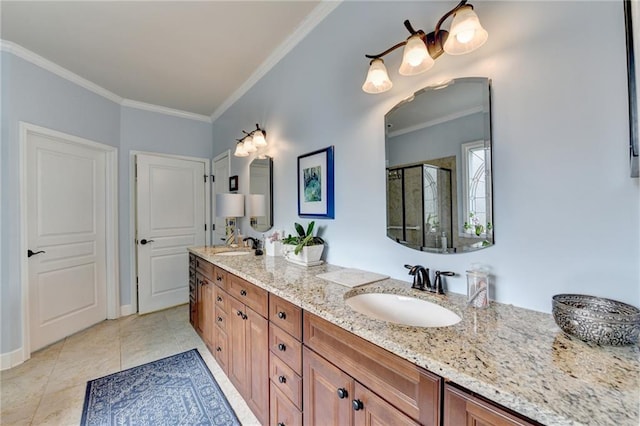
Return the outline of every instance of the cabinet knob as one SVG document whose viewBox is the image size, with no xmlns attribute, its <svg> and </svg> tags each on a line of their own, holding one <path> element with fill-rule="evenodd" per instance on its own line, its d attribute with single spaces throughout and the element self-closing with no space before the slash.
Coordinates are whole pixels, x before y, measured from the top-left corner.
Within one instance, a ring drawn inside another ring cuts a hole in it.
<svg viewBox="0 0 640 426">
<path fill-rule="evenodd" d="M 222 322 L 222 317 L 218 316 L 217 319 L 218 322 Z"/>
<path fill-rule="evenodd" d="M 281 376 L 278 377 L 278 381 L 281 383 L 286 383 L 286 377 L 281 375 Z"/>
<path fill-rule="evenodd" d="M 363 409 L 364 407 L 363 402 L 358 399 L 354 399 L 352 402 L 352 406 L 354 411 L 358 411 Z"/>
<path fill-rule="evenodd" d="M 278 350 L 281 351 L 286 351 L 286 345 L 284 343 L 280 343 L 279 345 L 278 343 Z"/>
<path fill-rule="evenodd" d="M 222 302 L 223 299 L 221 298 L 223 297 L 217 296 L 217 300 L 218 302 Z"/>
<path fill-rule="evenodd" d="M 348 397 L 348 393 L 346 389 L 344 388 L 338 388 L 337 390 L 337 394 L 340 399 L 344 399 Z"/>
<path fill-rule="evenodd" d="M 247 294 L 246 290 L 241 290 L 240 293 L 241 296 L 246 296 Z"/>
<path fill-rule="evenodd" d="M 248 318 L 247 315 L 242 312 L 243 311 L 238 310 L 237 312 L 237 316 L 239 316 L 244 320 L 246 320 Z"/>
<path fill-rule="evenodd" d="M 277 426 L 285 426 L 285 423 L 281 422 L 277 423 Z"/>
<path fill-rule="evenodd" d="M 222 276 L 218 275 L 217 274 L 216 280 L 218 281 L 222 281 Z"/>
<path fill-rule="evenodd" d="M 286 319 L 286 313 L 282 311 L 280 311 L 280 313 L 279 311 L 277 315 L 278 317 L 278 318 L 282 319 Z"/>
<path fill-rule="evenodd" d="M 218 346 L 216 349 L 217 352 L 221 352 L 222 350 L 222 348 Z"/>
</svg>

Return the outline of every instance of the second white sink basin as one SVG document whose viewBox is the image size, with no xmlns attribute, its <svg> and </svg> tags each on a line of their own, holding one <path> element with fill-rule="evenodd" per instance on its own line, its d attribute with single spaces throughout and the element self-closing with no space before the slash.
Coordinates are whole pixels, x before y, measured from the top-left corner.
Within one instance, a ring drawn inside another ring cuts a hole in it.
<svg viewBox="0 0 640 426">
<path fill-rule="evenodd" d="M 252 252 L 244 251 L 227 251 L 229 252 L 224 252 L 218 253 L 218 255 L 223 256 L 235 256 L 248 255 Z"/>
<path fill-rule="evenodd" d="M 444 327 L 453 325 L 461 321 L 461 317 L 452 311 L 437 304 L 413 297 L 405 296 L 394 294 L 372 293 L 360 294 L 346 299 L 346 304 L 356 311 L 376 319 L 398 324 L 410 326 L 425 327 Z"/>
</svg>

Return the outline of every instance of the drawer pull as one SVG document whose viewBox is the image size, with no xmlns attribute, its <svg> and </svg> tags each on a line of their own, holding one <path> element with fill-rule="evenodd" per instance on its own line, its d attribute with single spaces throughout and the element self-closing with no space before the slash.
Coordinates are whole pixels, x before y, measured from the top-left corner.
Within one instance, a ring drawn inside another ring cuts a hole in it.
<svg viewBox="0 0 640 426">
<path fill-rule="evenodd" d="M 280 343 L 279 345 L 278 343 L 278 350 L 281 351 L 286 351 L 286 345 L 284 343 Z"/>
<path fill-rule="evenodd" d="M 222 297 L 218 296 L 217 295 L 217 300 L 218 302 L 222 302 L 223 301 Z"/>
<path fill-rule="evenodd" d="M 285 382 L 286 384 L 286 377 L 281 375 L 281 376 L 278 377 L 278 380 L 279 382 L 284 384 Z"/>
<path fill-rule="evenodd" d="M 358 399 L 354 399 L 352 402 L 352 406 L 354 411 L 358 411 L 363 409 L 364 407 L 363 402 Z"/>
<path fill-rule="evenodd" d="M 277 423 L 277 426 L 285 426 L 285 423 L 281 422 Z"/>
<path fill-rule="evenodd" d="M 218 322 L 222 322 L 223 321 L 222 317 L 218 316 L 217 319 Z"/>
<path fill-rule="evenodd" d="M 216 349 L 217 352 L 221 352 L 222 350 L 222 348 L 218 346 Z"/>
<path fill-rule="evenodd" d="M 337 394 L 340 399 L 344 399 L 348 397 L 348 393 L 346 389 L 344 388 L 338 388 L 337 390 Z"/>
<path fill-rule="evenodd" d="M 282 311 L 281 311 L 279 312 L 278 312 L 277 316 L 279 317 L 277 318 L 284 319 L 282 320 L 286 319 L 286 313 Z"/>
<path fill-rule="evenodd" d="M 221 275 L 217 275 L 216 280 L 218 281 L 222 281 L 222 277 Z"/>
<path fill-rule="evenodd" d="M 246 296 L 247 294 L 246 290 L 241 290 L 240 293 L 241 296 Z"/>
</svg>

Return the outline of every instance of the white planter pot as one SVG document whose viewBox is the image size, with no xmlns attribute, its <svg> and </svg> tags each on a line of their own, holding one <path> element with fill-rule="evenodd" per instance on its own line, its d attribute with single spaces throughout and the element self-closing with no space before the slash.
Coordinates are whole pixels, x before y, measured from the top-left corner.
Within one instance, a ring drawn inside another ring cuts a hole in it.
<svg viewBox="0 0 640 426">
<path fill-rule="evenodd" d="M 283 255 L 287 258 L 300 263 L 308 264 L 320 261 L 323 253 L 324 245 L 304 246 L 302 250 L 296 256 L 295 251 L 295 245 L 289 245 L 285 244 L 283 247 Z"/>
</svg>

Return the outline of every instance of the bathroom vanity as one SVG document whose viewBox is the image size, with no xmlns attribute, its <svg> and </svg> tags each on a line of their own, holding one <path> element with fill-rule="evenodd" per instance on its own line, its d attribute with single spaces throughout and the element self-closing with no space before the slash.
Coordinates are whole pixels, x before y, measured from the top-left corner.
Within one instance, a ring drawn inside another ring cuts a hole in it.
<svg viewBox="0 0 640 426">
<path fill-rule="evenodd" d="M 332 265 L 307 268 L 291 264 L 281 258 L 247 255 L 225 256 L 210 247 L 190 249 L 190 320 L 220 365 L 262 424 L 285 425 L 339 424 L 450 425 L 482 424 L 487 425 L 568 425 L 591 424 L 637 425 L 640 421 L 640 350 L 637 346 L 618 348 L 593 346 L 567 337 L 558 328 L 550 315 L 496 303 L 483 310 L 467 307 L 463 295 L 436 295 L 413 290 L 407 282 L 389 279 L 353 289 L 321 279 L 315 275 L 343 269 Z M 344 301 L 355 295 L 372 292 L 413 296 L 441 305 L 459 315 L 463 320 L 453 326 L 426 328 L 397 325 L 373 319 L 351 309 Z"/>
</svg>

